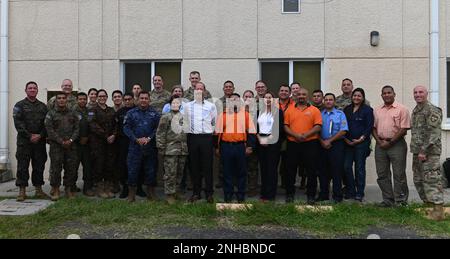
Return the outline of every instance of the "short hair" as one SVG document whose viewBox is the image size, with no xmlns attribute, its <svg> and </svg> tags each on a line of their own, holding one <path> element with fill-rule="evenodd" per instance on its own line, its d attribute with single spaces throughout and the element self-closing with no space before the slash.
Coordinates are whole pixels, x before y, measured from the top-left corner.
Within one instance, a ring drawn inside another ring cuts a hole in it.
<svg viewBox="0 0 450 259">
<path fill-rule="evenodd" d="M 63 96 L 67 98 L 67 94 L 61 91 L 58 91 L 58 93 L 57 91 L 55 95 L 57 99 L 58 96 Z"/>
<path fill-rule="evenodd" d="M 353 90 L 352 95 L 353 96 L 355 92 L 360 92 L 363 97 L 363 98 L 365 102 L 365 91 L 361 88 L 357 88 Z"/>
<path fill-rule="evenodd" d="M 254 92 L 251 90 L 245 90 L 243 94 L 244 96 L 247 92 L 251 93 L 252 96 L 254 96 Z"/>
<path fill-rule="evenodd" d="M 292 86 L 296 84 L 300 86 L 301 87 L 302 86 L 300 82 L 294 81 L 296 82 L 291 83 L 290 87 L 292 88 Z"/>
<path fill-rule="evenodd" d="M 226 83 L 231 83 L 233 86 L 234 88 L 234 83 L 230 80 L 226 80 L 228 81 L 225 81 L 223 85 L 228 84 Z"/>
<path fill-rule="evenodd" d="M 123 96 L 123 92 L 119 90 L 115 90 L 112 92 L 112 96 L 113 96 L 118 93 L 119 94 L 122 96 Z"/>
<path fill-rule="evenodd" d="M 324 98 L 328 96 L 332 96 L 334 100 L 336 100 L 336 96 L 332 93 L 326 93 L 324 96 Z"/>
<path fill-rule="evenodd" d="M 202 84 L 204 88 L 204 90 L 206 90 L 206 86 L 203 82 L 200 82 L 196 83 L 197 84 L 193 87 L 195 88 L 198 84 Z"/>
<path fill-rule="evenodd" d="M 100 89 L 97 91 L 97 95 L 98 95 L 102 92 L 104 92 L 108 98 L 108 94 L 106 90 L 104 89 Z"/>
<path fill-rule="evenodd" d="M 143 88 L 141 84 L 139 83 L 134 83 L 132 86 L 132 88 L 136 85 L 140 87 L 142 89 Z"/>
<path fill-rule="evenodd" d="M 280 85 L 279 88 L 280 90 L 282 87 L 286 87 L 290 89 L 288 90 L 291 91 L 291 87 L 287 84 L 284 84 L 284 83 Z"/>
<path fill-rule="evenodd" d="M 230 95 L 233 96 L 237 96 L 238 98 L 242 97 L 237 93 L 233 93 L 233 94 Z"/>
<path fill-rule="evenodd" d="M 174 100 L 178 99 L 182 99 L 180 98 L 182 97 L 171 96 L 171 97 L 168 103 L 169 103 L 170 106 Z M 180 100 L 181 104 L 183 102 Z"/>
<path fill-rule="evenodd" d="M 77 98 L 81 96 L 83 96 L 87 98 L 87 94 L 83 92 L 78 92 L 77 94 Z"/>
<path fill-rule="evenodd" d="M 395 91 L 393 87 L 389 85 L 385 85 L 382 89 L 382 93 L 385 89 L 391 89 L 393 93 L 394 92 L 395 94 Z"/>
<path fill-rule="evenodd" d="M 181 89 L 182 93 L 184 93 L 184 89 L 183 89 L 182 85 L 174 85 L 172 88 L 171 92 L 173 95 L 174 90 L 177 89 Z"/>
<path fill-rule="evenodd" d="M 134 95 L 132 93 L 128 92 L 124 94 L 123 97 L 129 96 L 130 97 L 134 98 Z"/>
<path fill-rule="evenodd" d="M 315 89 L 317 90 L 314 90 L 312 94 L 318 93 L 322 93 L 320 94 L 324 95 L 324 92 L 321 90 L 319 89 Z"/>
<path fill-rule="evenodd" d="M 350 81 L 353 85 L 353 81 L 351 79 L 347 78 L 346 78 L 342 80 L 342 84 L 344 81 Z"/>
<path fill-rule="evenodd" d="M 26 83 L 25 90 L 27 90 L 28 86 L 32 84 L 38 86 L 38 84 L 37 83 L 33 81 L 30 81 Z"/>
<path fill-rule="evenodd" d="M 259 83 L 263 83 L 267 88 L 267 83 L 263 80 L 258 80 L 257 82 L 256 80 L 255 86 Z"/>
<path fill-rule="evenodd" d="M 163 81 L 163 77 L 161 75 L 157 74 L 155 75 L 154 75 L 152 79 L 154 80 L 155 77 L 160 77 Z"/>
<path fill-rule="evenodd" d="M 140 97 L 140 96 L 144 94 L 144 95 L 148 95 L 150 98 L 150 93 L 146 91 L 141 91 L 138 96 L 139 99 Z"/>
<path fill-rule="evenodd" d="M 199 71 L 192 71 L 189 73 L 189 75 L 198 74 L 200 77 L 201 75 Z"/>
<path fill-rule="evenodd" d="M 92 91 L 96 91 L 94 92 L 98 93 L 98 90 L 95 88 L 90 88 L 88 91 L 88 96 Z"/>
</svg>

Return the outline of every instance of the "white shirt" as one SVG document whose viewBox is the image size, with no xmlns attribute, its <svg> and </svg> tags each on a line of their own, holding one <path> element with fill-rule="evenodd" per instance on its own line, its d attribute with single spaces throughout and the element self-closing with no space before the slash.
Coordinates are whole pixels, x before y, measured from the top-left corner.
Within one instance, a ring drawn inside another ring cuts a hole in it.
<svg viewBox="0 0 450 259">
<path fill-rule="evenodd" d="M 258 118 L 259 132 L 261 134 L 268 134 L 266 135 L 272 134 L 272 130 L 274 122 L 274 118 L 272 113 L 269 113 L 265 112 L 261 114 L 260 114 Z"/>
<path fill-rule="evenodd" d="M 193 134 L 212 134 L 214 131 L 217 115 L 216 106 L 212 103 L 206 100 L 201 103 L 197 102 L 194 100 L 184 105 L 184 112 L 186 120 L 185 120 L 188 124 L 186 128 L 187 132 Z"/>
</svg>

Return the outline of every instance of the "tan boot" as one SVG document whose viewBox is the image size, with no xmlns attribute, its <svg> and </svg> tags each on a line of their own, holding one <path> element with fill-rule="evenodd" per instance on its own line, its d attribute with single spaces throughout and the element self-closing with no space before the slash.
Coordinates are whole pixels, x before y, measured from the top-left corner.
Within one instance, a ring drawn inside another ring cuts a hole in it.
<svg viewBox="0 0 450 259">
<path fill-rule="evenodd" d="M 42 186 L 35 186 L 35 198 L 40 199 L 51 199 L 51 197 L 44 192 L 42 188 Z"/>
<path fill-rule="evenodd" d="M 441 204 L 437 205 L 435 204 L 432 210 L 428 212 L 427 217 L 428 219 L 436 221 L 441 221 L 445 219 L 444 210 L 443 205 Z"/>
<path fill-rule="evenodd" d="M 75 193 L 72 192 L 72 188 L 70 186 L 66 186 L 65 189 L 65 194 L 66 198 L 70 199 L 74 199 L 75 197 Z"/>
<path fill-rule="evenodd" d="M 155 192 L 155 188 L 152 186 L 147 186 L 147 199 L 150 201 L 157 201 L 158 199 Z"/>
<path fill-rule="evenodd" d="M 52 195 L 51 198 L 52 201 L 56 201 L 59 200 L 60 196 L 60 191 L 59 187 L 52 187 L 51 194 Z"/>
<path fill-rule="evenodd" d="M 135 185 L 134 187 L 130 186 L 129 188 L 127 201 L 131 203 L 134 202 L 135 202 L 136 194 L 137 187 Z"/>
<path fill-rule="evenodd" d="M 176 194 L 167 194 L 166 199 L 167 203 L 170 205 L 172 205 L 176 203 Z"/>
<path fill-rule="evenodd" d="M 22 186 L 24 187 L 20 187 L 19 192 L 19 193 L 16 199 L 18 202 L 22 202 L 25 201 L 26 197 L 27 199 L 26 194 L 26 187 Z"/>
<path fill-rule="evenodd" d="M 107 198 L 114 198 L 115 196 L 115 194 L 113 192 L 113 183 L 111 182 L 106 182 L 104 186 L 104 191 L 107 196 Z"/>
<path fill-rule="evenodd" d="M 109 197 L 108 196 L 104 191 L 104 184 L 103 182 L 99 182 L 98 184 L 97 182 L 96 191 L 96 195 L 101 198 L 105 199 Z"/>
</svg>

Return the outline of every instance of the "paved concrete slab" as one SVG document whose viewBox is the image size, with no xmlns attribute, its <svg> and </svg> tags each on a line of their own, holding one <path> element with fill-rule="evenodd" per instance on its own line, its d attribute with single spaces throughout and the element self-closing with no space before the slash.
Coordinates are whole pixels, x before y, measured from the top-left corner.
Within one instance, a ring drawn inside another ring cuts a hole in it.
<svg viewBox="0 0 450 259">
<path fill-rule="evenodd" d="M 23 202 L 17 202 L 16 200 L 8 199 L 0 202 L 0 216 L 20 216 L 31 215 L 36 213 L 47 208 L 54 203 L 47 200 L 27 200 Z"/>
</svg>

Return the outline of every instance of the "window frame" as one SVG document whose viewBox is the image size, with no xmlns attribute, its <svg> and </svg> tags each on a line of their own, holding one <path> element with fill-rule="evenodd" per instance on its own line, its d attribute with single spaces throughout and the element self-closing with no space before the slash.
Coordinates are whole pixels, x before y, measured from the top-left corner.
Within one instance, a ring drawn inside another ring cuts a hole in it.
<svg viewBox="0 0 450 259">
<path fill-rule="evenodd" d="M 258 59 L 259 67 L 258 74 L 258 78 L 262 79 L 262 63 L 289 63 L 289 85 L 293 83 L 294 81 L 294 63 L 297 62 L 320 62 L 321 66 L 321 85 L 320 87 L 322 91 L 326 92 L 325 75 L 324 63 L 324 59 L 260 59 L 259 61 Z"/>
<path fill-rule="evenodd" d="M 298 11 L 296 12 L 289 12 L 284 10 L 284 4 L 285 0 L 281 0 L 280 3 L 281 1 L 281 10 L 282 14 L 300 14 L 301 12 L 301 0 L 298 0 Z"/>
<path fill-rule="evenodd" d="M 125 65 L 128 64 L 147 64 L 151 66 L 151 71 L 150 80 L 151 84 L 150 87 L 150 91 L 154 89 L 153 80 L 152 81 L 153 78 L 156 74 L 156 63 L 180 63 L 180 75 L 182 79 L 183 71 L 183 64 L 182 60 L 177 59 L 175 60 L 121 60 L 120 63 L 120 88 L 124 93 L 126 89 L 125 82 L 126 78 L 125 77 Z"/>
</svg>

